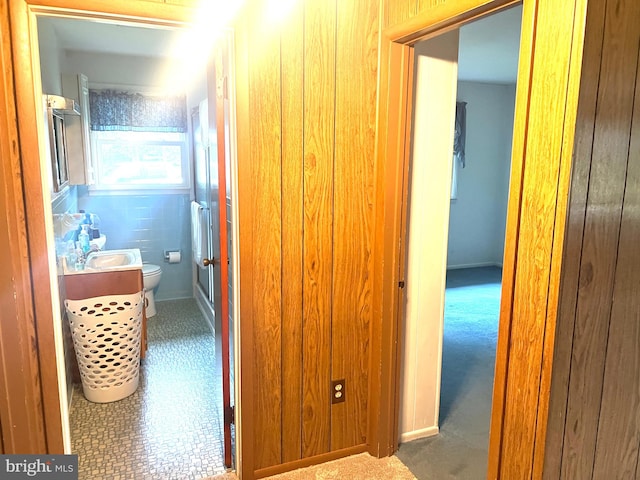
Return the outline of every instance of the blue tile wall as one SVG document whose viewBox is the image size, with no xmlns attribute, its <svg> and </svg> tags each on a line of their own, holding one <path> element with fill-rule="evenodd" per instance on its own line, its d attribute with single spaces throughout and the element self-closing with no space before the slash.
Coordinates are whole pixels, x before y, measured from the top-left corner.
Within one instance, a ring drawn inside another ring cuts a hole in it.
<svg viewBox="0 0 640 480">
<path fill-rule="evenodd" d="M 144 262 L 159 265 L 162 269 L 162 277 L 155 296 L 157 301 L 193 297 L 192 275 L 190 217 L 190 196 L 186 194 L 132 195 L 98 195 L 93 192 L 89 195 L 87 187 L 78 187 L 78 208 L 99 215 L 101 222 L 101 233 L 106 235 L 106 249 L 112 249 L 139 248 Z M 178 250 L 182 252 L 182 262 L 174 264 L 170 264 L 164 261 L 164 250 Z"/>
</svg>

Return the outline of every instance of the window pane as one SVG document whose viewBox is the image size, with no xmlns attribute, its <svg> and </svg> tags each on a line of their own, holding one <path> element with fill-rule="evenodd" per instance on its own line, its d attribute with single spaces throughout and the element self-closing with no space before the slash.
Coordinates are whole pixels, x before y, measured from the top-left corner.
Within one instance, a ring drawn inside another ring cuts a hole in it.
<svg viewBox="0 0 640 480">
<path fill-rule="evenodd" d="M 121 186 L 125 188 L 133 186 L 148 187 L 154 186 L 165 187 L 188 187 L 188 169 L 186 151 L 185 135 L 180 133 L 120 132 L 92 132 L 97 156 L 97 185 L 111 188 Z"/>
</svg>

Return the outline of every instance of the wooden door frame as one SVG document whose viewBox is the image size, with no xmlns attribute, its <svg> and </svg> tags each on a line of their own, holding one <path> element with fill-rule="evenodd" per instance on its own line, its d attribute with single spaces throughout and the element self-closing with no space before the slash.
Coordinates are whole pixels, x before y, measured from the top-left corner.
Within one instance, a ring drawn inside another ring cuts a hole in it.
<svg viewBox="0 0 640 480">
<path fill-rule="evenodd" d="M 65 453 L 65 444 L 59 383 L 64 380 L 58 376 L 53 313 L 59 302 L 53 292 L 57 291 L 55 261 L 51 237 L 52 226 L 49 217 L 51 198 L 47 190 L 48 172 L 41 158 L 44 154 L 40 118 L 43 107 L 35 102 L 41 94 L 39 65 L 36 60 L 39 47 L 33 35 L 36 14 L 47 14 L 84 19 L 98 19 L 154 26 L 183 27 L 191 25 L 196 15 L 195 9 L 187 6 L 148 2 L 131 2 L 126 0 L 12 0 L 3 3 L 1 8 L 3 32 L 11 31 L 11 44 L 3 42 L 2 56 L 4 89 L 0 93 L 15 91 L 15 101 L 0 94 L 0 100 L 9 107 L 0 114 L 0 125 L 17 126 L 0 132 L 1 152 L 10 151 L 12 180 L 3 179 L 4 186 L 15 189 L 16 210 L 9 209 L 8 220 L 22 221 L 23 235 L 18 227 L 11 234 L 10 256 L 20 272 L 30 274 L 30 281 L 18 277 L 16 298 L 26 305 L 17 305 L 16 323 L 20 330 L 21 341 L 7 350 L 0 364 L 12 366 L 20 357 L 22 367 L 32 366 L 34 370 L 21 378 L 25 388 L 30 389 L 23 398 L 17 395 L 22 405 L 19 409 L 9 400 L 0 399 L 0 413 L 3 427 L 8 427 L 9 422 L 3 421 L 21 415 L 21 428 L 10 436 L 3 431 L 4 446 L 9 454 L 13 443 L 19 446 L 17 453 Z M 236 434 L 237 456 L 241 451 L 240 432 Z M 12 378 L 5 379 L 0 376 L 0 382 L 7 384 Z M 0 331 L 0 340 L 6 335 L 6 331 Z M 24 201 L 24 213 L 18 206 Z M 4 29 L 8 19 L 11 28 Z M 33 314 L 28 308 L 33 301 Z"/>
<path fill-rule="evenodd" d="M 495 373 L 488 468 L 488 478 L 541 478 L 543 462 L 563 244 L 584 36 L 586 0 L 566 2 L 541 2 L 537 0 L 457 0 L 428 8 L 405 22 L 382 29 L 380 46 L 377 146 L 376 211 L 374 266 L 374 288 L 378 295 L 373 307 L 369 437 L 369 453 L 379 456 L 390 455 L 398 449 L 398 429 L 402 308 L 406 233 L 407 177 L 409 164 L 413 85 L 413 46 L 417 41 L 443 33 L 482 16 L 523 2 L 523 14 L 515 114 L 511 177 L 503 270 L 503 283 Z M 545 102 L 557 102 L 552 114 L 543 119 Z M 558 56 L 551 63 L 548 56 L 554 45 Z M 531 284 L 531 280 L 540 280 L 541 286 Z M 388 12 L 383 12 L 383 23 Z"/>
</svg>

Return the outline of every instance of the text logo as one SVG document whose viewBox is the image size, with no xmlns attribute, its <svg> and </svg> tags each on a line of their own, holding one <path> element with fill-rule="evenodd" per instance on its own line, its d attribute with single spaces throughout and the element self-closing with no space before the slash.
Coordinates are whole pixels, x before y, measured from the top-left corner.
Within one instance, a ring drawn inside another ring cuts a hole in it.
<svg viewBox="0 0 640 480">
<path fill-rule="evenodd" d="M 78 480 L 78 459 L 77 455 L 0 455 L 0 478 L 9 480 L 32 479 L 63 480 Z"/>
</svg>

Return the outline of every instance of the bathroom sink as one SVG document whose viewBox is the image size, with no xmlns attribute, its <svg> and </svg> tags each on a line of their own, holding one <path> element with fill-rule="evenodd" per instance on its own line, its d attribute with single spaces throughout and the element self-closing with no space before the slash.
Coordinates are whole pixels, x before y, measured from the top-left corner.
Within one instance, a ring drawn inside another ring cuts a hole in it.
<svg viewBox="0 0 640 480">
<path fill-rule="evenodd" d="M 122 249 L 118 250 L 108 250 L 89 253 L 83 269 L 76 269 L 72 266 L 68 266 L 65 261 L 64 265 L 65 269 L 65 274 L 77 274 L 124 270 L 138 269 L 142 268 L 141 254 L 139 249 Z"/>
<path fill-rule="evenodd" d="M 85 268 L 98 269 L 102 270 L 128 266 L 136 263 L 136 249 L 128 249 L 126 250 L 122 250 L 100 251 L 89 254 L 86 263 Z"/>
</svg>

